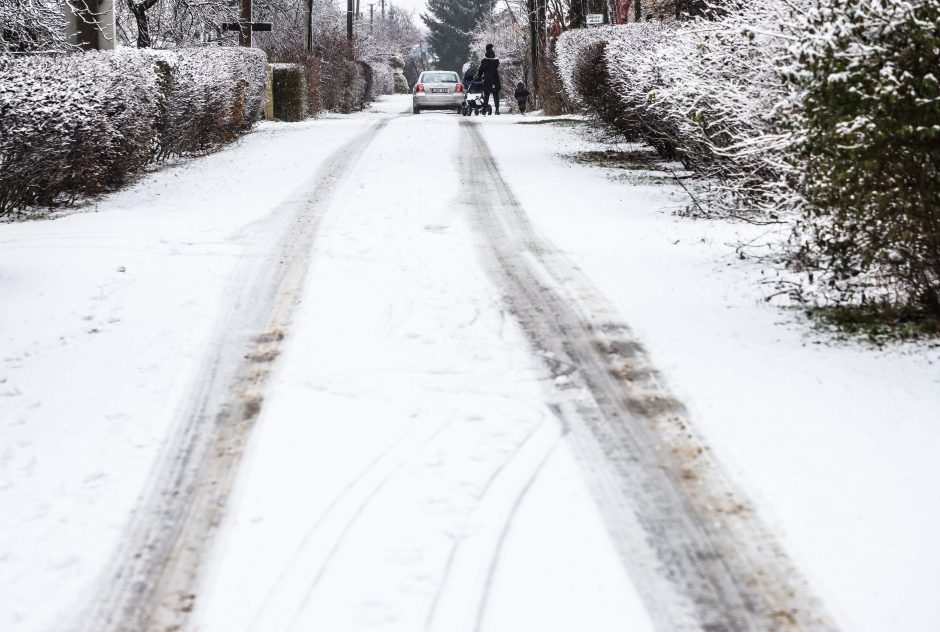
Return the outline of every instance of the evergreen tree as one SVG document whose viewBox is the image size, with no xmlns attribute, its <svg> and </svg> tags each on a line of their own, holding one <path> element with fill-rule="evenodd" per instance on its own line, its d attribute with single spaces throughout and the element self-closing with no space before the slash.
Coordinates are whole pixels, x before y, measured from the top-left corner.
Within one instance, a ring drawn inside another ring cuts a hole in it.
<svg viewBox="0 0 940 632">
<path fill-rule="evenodd" d="M 427 0 L 428 12 L 421 16 L 429 31 L 428 42 L 431 49 L 438 58 L 438 69 L 460 71 L 462 66 L 470 57 L 470 45 L 472 32 L 490 10 L 490 0 Z"/>
</svg>

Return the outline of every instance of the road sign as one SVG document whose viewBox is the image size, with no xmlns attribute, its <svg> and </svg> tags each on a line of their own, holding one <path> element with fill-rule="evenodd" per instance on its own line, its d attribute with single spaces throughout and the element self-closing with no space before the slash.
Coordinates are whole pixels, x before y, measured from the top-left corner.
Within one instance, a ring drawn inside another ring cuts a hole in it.
<svg viewBox="0 0 940 632">
<path fill-rule="evenodd" d="M 268 22 L 250 22 L 251 31 L 256 32 L 268 32 L 272 31 L 272 23 Z M 240 31 L 241 27 L 239 23 L 222 23 L 222 31 Z"/>
<path fill-rule="evenodd" d="M 586 14 L 586 23 L 589 25 L 599 25 L 604 23 L 604 18 L 603 14 Z"/>
</svg>

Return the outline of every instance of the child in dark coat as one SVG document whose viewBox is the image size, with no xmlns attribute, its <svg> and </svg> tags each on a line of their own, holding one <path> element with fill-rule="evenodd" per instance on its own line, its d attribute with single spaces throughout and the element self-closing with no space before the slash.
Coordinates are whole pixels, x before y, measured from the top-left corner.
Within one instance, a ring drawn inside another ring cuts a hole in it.
<svg viewBox="0 0 940 632">
<path fill-rule="evenodd" d="M 530 93 L 522 82 L 518 82 L 514 94 L 519 107 L 520 113 L 525 113 L 527 101 Z"/>
</svg>

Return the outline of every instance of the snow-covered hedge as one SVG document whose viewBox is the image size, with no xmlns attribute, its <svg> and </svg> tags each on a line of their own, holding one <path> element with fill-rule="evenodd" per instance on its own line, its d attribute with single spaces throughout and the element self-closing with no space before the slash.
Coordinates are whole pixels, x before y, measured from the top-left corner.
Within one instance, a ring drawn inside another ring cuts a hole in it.
<svg viewBox="0 0 940 632">
<path fill-rule="evenodd" d="M 394 82 L 394 92 L 397 94 L 408 94 L 410 90 L 407 79 L 404 74 L 399 72 L 400 73 L 395 73 L 393 78 Z"/>
<path fill-rule="evenodd" d="M 391 94 L 394 92 L 394 85 L 393 70 L 388 63 L 379 61 L 369 61 L 367 64 L 371 73 L 370 93 L 367 100 L 373 100 L 379 96 Z"/>
<path fill-rule="evenodd" d="M 565 32 L 558 40 L 556 62 L 566 90 L 575 102 L 622 133 L 648 142 L 665 155 L 676 158 L 715 184 L 700 205 L 708 211 L 775 217 L 785 214 L 802 218 L 796 225 L 790 262 L 806 270 L 814 296 L 830 303 L 876 305 L 940 317 L 940 68 L 940 4 L 935 0 L 788 0 L 728 0 L 721 4 L 721 13 L 670 24 L 651 22 Z"/>
<path fill-rule="evenodd" d="M 261 33 L 260 42 L 260 47 L 267 55 L 269 62 L 274 63 L 288 63 L 299 64 L 304 67 L 307 93 L 307 115 L 314 115 L 322 109 L 321 96 L 321 63 L 320 56 L 314 52 L 307 51 L 302 44 L 288 40 Z"/>
<path fill-rule="evenodd" d="M 367 91 L 366 81 L 361 66 L 357 63 L 338 56 L 327 59 L 321 69 L 321 75 L 320 90 L 323 109 L 343 113 L 348 113 L 362 109 Z"/>
<path fill-rule="evenodd" d="M 0 214 L 33 205 L 51 205 L 64 195 L 67 200 L 119 185 L 132 173 L 147 163 L 153 155 L 161 101 L 154 64 L 143 55 L 123 51 L 117 54 L 91 53 L 58 57 L 28 57 L 5 64 L 0 71 Z"/>
<path fill-rule="evenodd" d="M 601 28 L 566 31 L 559 40 L 557 62 L 566 89 L 573 99 L 627 136 L 645 140 L 669 158 L 678 158 L 688 167 L 715 178 L 718 185 L 709 200 L 712 209 L 774 212 L 783 175 L 780 135 L 774 114 L 789 92 L 778 67 L 793 38 L 792 19 L 805 0 L 783 3 L 767 0 L 731 0 L 722 4 L 723 18 L 715 20 L 697 19 L 684 22 L 647 22 Z"/>
<path fill-rule="evenodd" d="M 167 52 L 142 52 L 126 49 L 51 57 L 39 56 L 4 61 L 0 66 L 0 214 L 32 206 L 50 205 L 117 187 L 149 161 L 173 155 L 197 153 L 231 140 L 264 115 L 265 56 L 257 50 L 205 48 Z"/>
<path fill-rule="evenodd" d="M 157 158 L 198 153 L 231 141 L 264 117 L 266 72 L 267 57 L 260 50 L 235 47 L 221 48 L 207 47 L 166 51 L 144 51 L 144 55 L 156 62 L 163 111 L 157 126 Z"/>
<path fill-rule="evenodd" d="M 301 64 L 276 63 L 270 65 L 272 72 L 273 83 L 272 90 L 275 118 L 282 121 L 293 122 L 300 121 L 306 118 L 308 114 L 306 71 Z"/>
<path fill-rule="evenodd" d="M 798 189 L 805 200 L 805 211 L 795 234 L 799 263 L 816 272 L 821 281 L 817 287 L 830 301 L 905 309 L 932 315 L 940 328 L 940 4 L 935 0 L 894 0 L 888 3 L 865 0 L 823 0 L 797 25 L 804 34 L 794 49 L 795 62 L 787 76 L 796 90 L 792 164 Z"/>
<path fill-rule="evenodd" d="M 575 84 L 577 71 L 582 63 L 586 51 L 594 45 L 606 43 L 612 36 L 616 27 L 603 27 L 567 30 L 556 40 L 555 57 L 555 63 L 559 71 L 564 88 L 574 105 L 582 106 L 586 105 L 581 98 L 581 92 Z"/>
</svg>

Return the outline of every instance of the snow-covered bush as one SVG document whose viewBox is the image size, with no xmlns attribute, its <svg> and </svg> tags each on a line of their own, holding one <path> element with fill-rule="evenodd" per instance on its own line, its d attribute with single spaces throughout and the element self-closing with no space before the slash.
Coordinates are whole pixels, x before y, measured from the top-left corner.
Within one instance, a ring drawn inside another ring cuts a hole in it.
<svg viewBox="0 0 940 632">
<path fill-rule="evenodd" d="M 775 213 L 782 187 L 786 187 L 783 156 L 787 135 L 780 130 L 775 113 L 790 91 L 781 78 L 780 65 L 794 36 L 793 20 L 807 0 L 779 3 L 772 0 L 729 0 L 723 3 L 720 20 L 713 15 L 680 22 L 649 22 L 566 32 L 558 41 L 558 66 L 567 90 L 576 101 L 627 136 L 645 140 L 665 156 L 681 160 L 688 167 L 714 178 L 715 188 L 708 200 L 711 210 Z"/>
<path fill-rule="evenodd" d="M 393 78 L 394 82 L 394 92 L 397 94 L 406 94 L 410 92 L 410 87 L 409 87 L 407 79 L 404 74 L 399 72 L 395 74 Z"/>
<path fill-rule="evenodd" d="M 799 25 L 803 33 L 794 49 L 797 60 L 788 77 L 797 90 L 793 168 L 806 203 L 805 215 L 796 232 L 798 263 L 823 274 L 819 288 L 830 300 L 905 309 L 912 308 L 940 318 L 940 4 L 935 0 L 895 0 L 887 3 L 864 0 L 823 0 Z"/>
<path fill-rule="evenodd" d="M 366 81 L 361 68 L 359 64 L 339 56 L 330 59 L 322 65 L 320 90 L 323 109 L 331 111 L 348 113 L 360 110 L 364 104 L 364 97 L 367 91 Z"/>
<path fill-rule="evenodd" d="M 933 0 L 789 0 L 725 0 L 719 13 L 671 24 L 645 23 L 565 32 L 558 41 L 557 67 L 573 101 L 628 136 L 638 137 L 708 178 L 713 187 L 702 202 L 707 211 L 797 217 L 792 262 L 810 273 L 811 298 L 828 303 L 858 305 L 940 316 L 940 19 L 940 4 Z"/>
<path fill-rule="evenodd" d="M 272 91 L 274 106 L 274 115 L 278 120 L 292 122 L 300 121 L 306 118 L 308 114 L 306 73 L 304 67 L 299 64 L 276 63 L 271 65 L 273 82 Z"/>
<path fill-rule="evenodd" d="M 792 91 L 782 80 L 781 67 L 789 57 L 788 47 L 799 32 L 794 23 L 809 4 L 809 0 L 724 0 L 720 19 L 711 21 L 702 18 L 681 24 L 673 37 L 668 38 L 658 50 L 657 69 L 660 86 L 651 96 L 650 110 L 662 123 L 662 133 L 673 138 L 684 164 L 711 178 L 716 184 L 709 201 L 714 209 L 747 214 L 778 215 L 783 208 L 791 206 L 789 186 L 786 180 L 785 155 L 788 145 L 786 130 L 779 124 L 791 115 L 781 107 Z"/>
<path fill-rule="evenodd" d="M 117 187 L 152 159 L 204 151 L 232 139 L 264 115 L 265 58 L 262 51 L 206 48 L 165 52 L 146 52 L 124 49 L 114 52 L 93 52 L 53 57 L 37 56 L 6 61 L 0 67 L 0 214 L 37 205 L 49 205 Z"/>
<path fill-rule="evenodd" d="M 662 49 L 676 34 L 675 23 L 647 22 L 627 25 L 566 31 L 558 40 L 558 64 L 566 88 L 575 102 L 630 140 L 645 140 L 667 158 L 675 158 L 679 152 L 675 129 L 662 112 L 664 102 L 659 96 L 665 87 L 659 61 Z"/>
<path fill-rule="evenodd" d="M 199 153 L 230 141 L 264 116 L 266 72 L 267 58 L 261 50 L 236 47 L 223 48 L 206 47 L 168 51 L 149 50 L 144 53 L 156 63 L 163 100 L 163 111 L 157 125 L 157 158 L 164 158 L 168 156 Z"/>
<path fill-rule="evenodd" d="M 270 63 L 291 63 L 303 66 L 306 77 L 307 100 L 308 114 L 313 115 L 320 111 L 322 107 L 320 92 L 321 70 L 320 56 L 313 52 L 309 52 L 304 48 L 302 40 L 296 40 L 292 38 L 277 37 L 264 33 L 259 33 L 258 41 L 260 49 L 264 51 Z"/>
<path fill-rule="evenodd" d="M 615 27 L 599 27 L 593 28 L 572 29 L 564 32 L 556 41 L 555 58 L 555 63 L 559 71 L 563 86 L 573 104 L 580 107 L 587 107 L 580 98 L 581 94 L 575 83 L 575 76 L 585 50 L 599 43 L 606 43 L 610 38 Z"/>
<path fill-rule="evenodd" d="M 368 94 L 366 100 L 370 101 L 382 95 L 392 94 L 394 90 L 393 70 L 386 62 L 380 61 L 368 61 L 366 63 L 371 81 L 368 82 Z M 367 68 L 363 68 L 364 73 Z"/>
<path fill-rule="evenodd" d="M 0 70 L 0 214 L 33 205 L 51 205 L 64 194 L 67 200 L 117 186 L 150 160 L 154 146 L 155 123 L 160 115 L 160 96 L 152 62 L 132 50 L 115 54 L 89 53 L 57 57 L 28 57 L 7 63 Z"/>
</svg>

